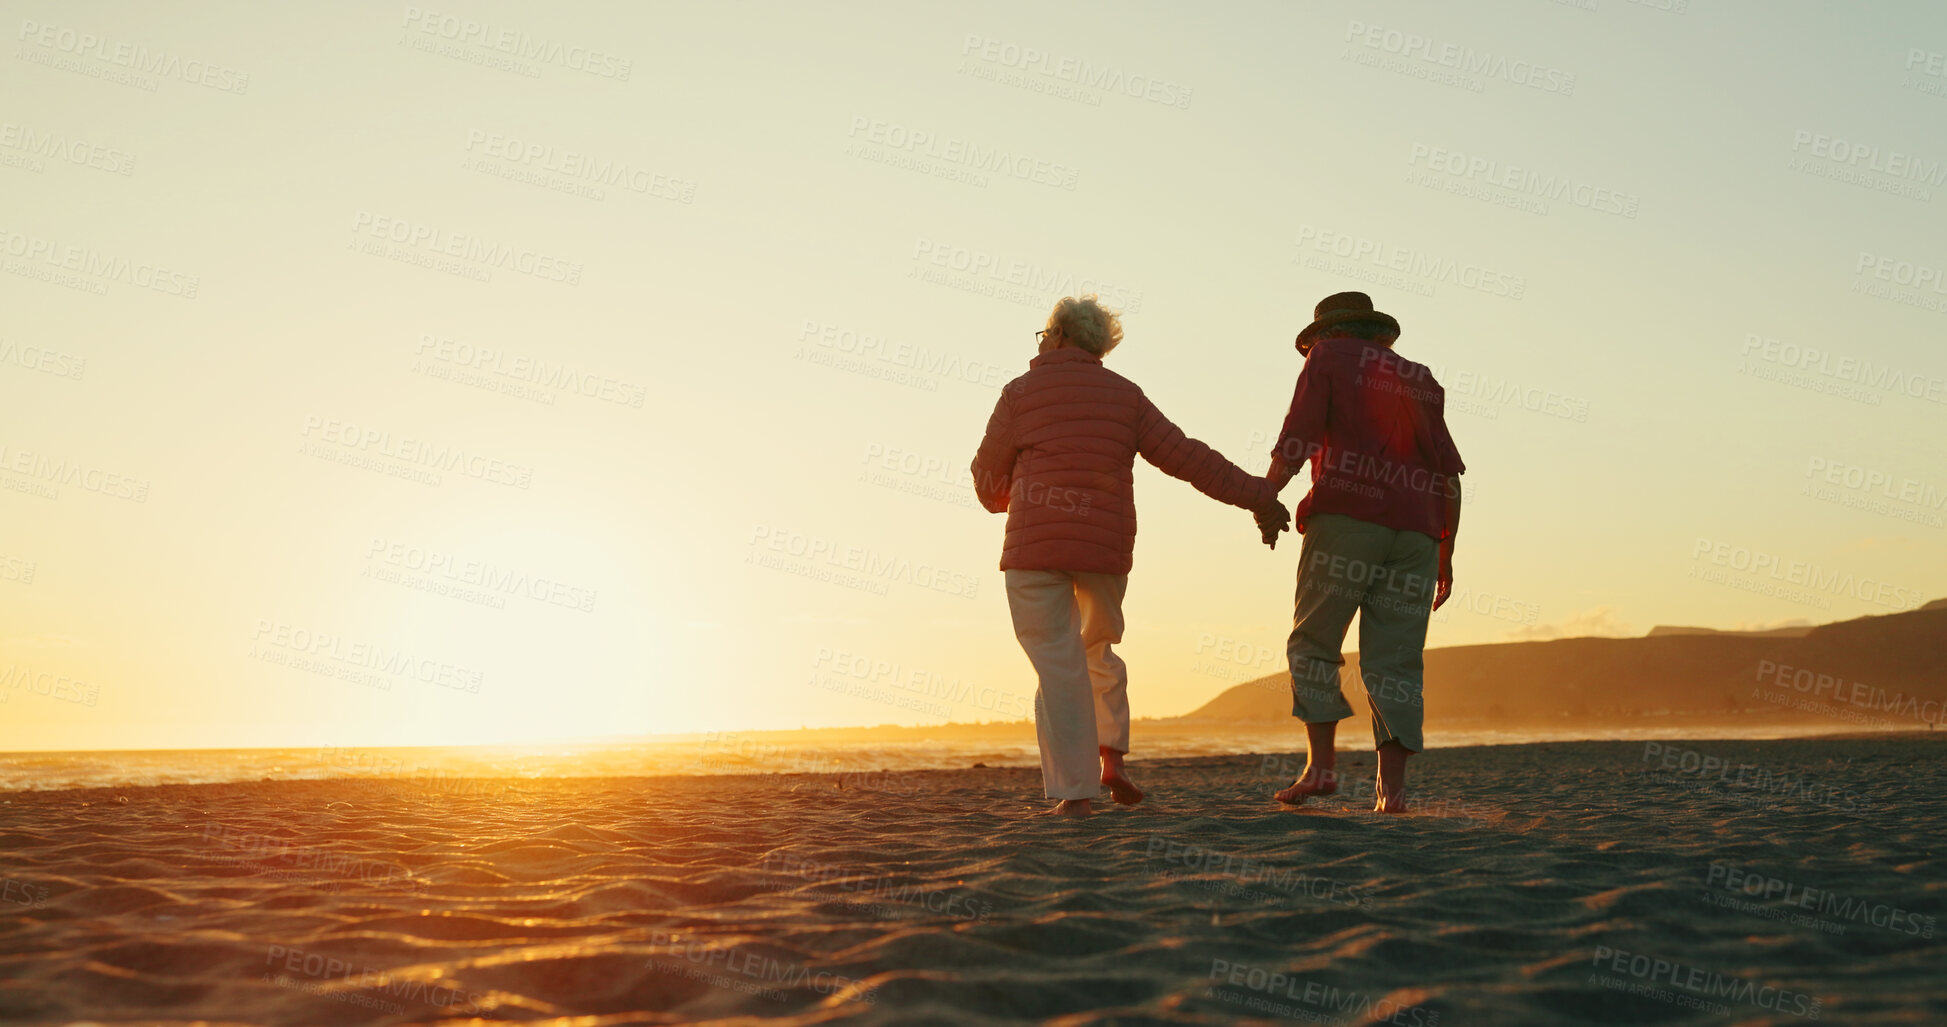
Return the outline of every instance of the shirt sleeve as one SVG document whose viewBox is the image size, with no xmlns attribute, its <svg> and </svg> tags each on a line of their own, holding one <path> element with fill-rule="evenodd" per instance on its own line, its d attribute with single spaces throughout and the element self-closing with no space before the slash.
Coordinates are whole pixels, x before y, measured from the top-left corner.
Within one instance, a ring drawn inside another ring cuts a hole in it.
<svg viewBox="0 0 1947 1027">
<path fill-rule="evenodd" d="M 1149 462 L 1167 474 L 1187 482 L 1204 494 L 1226 504 L 1254 510 L 1276 497 L 1263 478 L 1249 474 L 1203 442 L 1189 437 L 1163 414 L 1145 395 L 1141 399 L 1137 436 L 1137 451 Z"/>
<path fill-rule="evenodd" d="M 1321 348 L 1315 346 L 1298 377 L 1293 398 L 1274 449 L 1274 454 L 1281 457 L 1291 472 L 1296 473 L 1308 459 L 1314 459 L 1322 452 L 1329 415 L 1332 388 L 1330 358 Z"/>
<path fill-rule="evenodd" d="M 1444 390 L 1440 389 L 1428 403 L 1426 412 L 1433 451 L 1430 455 L 1435 465 L 1435 469 L 1445 474 L 1455 476 L 1465 473 L 1466 468 L 1444 419 Z"/>
<path fill-rule="evenodd" d="M 1020 449 L 1014 431 L 1010 393 L 1004 388 L 991 415 L 984 435 L 971 466 L 971 473 L 977 498 L 988 512 L 1001 513 L 1008 510 L 1014 468 Z"/>
</svg>

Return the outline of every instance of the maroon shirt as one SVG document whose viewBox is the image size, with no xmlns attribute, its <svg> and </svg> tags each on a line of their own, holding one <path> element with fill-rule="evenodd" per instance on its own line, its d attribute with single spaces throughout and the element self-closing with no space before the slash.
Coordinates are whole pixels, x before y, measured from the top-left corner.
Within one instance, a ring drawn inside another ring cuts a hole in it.
<svg viewBox="0 0 1947 1027">
<path fill-rule="evenodd" d="M 1444 422 L 1444 390 L 1425 366 L 1400 357 L 1385 346 L 1356 338 L 1338 337 L 1317 341 L 1306 360 L 1274 452 L 1294 471 L 1307 459 L 1312 463 L 1312 488 L 1296 508 L 1295 523 L 1301 533 L 1312 514 L 1340 514 L 1398 530 L 1412 530 L 1442 541 L 1451 533 L 1446 521 L 1446 501 L 1465 467 Z"/>
</svg>

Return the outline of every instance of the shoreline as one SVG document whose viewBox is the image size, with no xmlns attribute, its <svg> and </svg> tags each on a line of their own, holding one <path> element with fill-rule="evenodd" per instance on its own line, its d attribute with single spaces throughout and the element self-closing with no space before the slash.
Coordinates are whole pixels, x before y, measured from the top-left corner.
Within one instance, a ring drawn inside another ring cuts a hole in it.
<svg viewBox="0 0 1947 1027">
<path fill-rule="evenodd" d="M 365 783 L 423 787 L 430 790 L 470 793 L 505 790 L 519 785 L 540 786 L 552 783 L 588 783 L 712 781 L 728 789 L 749 782 L 807 782 L 894 780 L 925 775 L 951 775 L 988 771 L 1039 771 L 1038 762 L 986 762 L 977 765 L 887 768 L 862 766 L 825 769 L 762 769 L 757 767 L 701 773 L 645 773 L 511 774 L 388 773 L 348 771 L 332 775 L 246 778 L 200 781 L 82 785 L 44 788 L 0 788 L 0 805 L 13 796 L 94 792 L 118 794 L 159 789 L 248 787 L 261 785 Z M 1459 758 L 1525 750 L 1583 750 L 1603 746 L 1675 745 L 1681 743 L 1760 746 L 1781 743 L 1880 742 L 1947 743 L 1947 731 L 1914 731 L 1906 732 L 1839 732 L 1800 736 L 1760 737 L 1689 735 L 1650 738 L 1554 739 L 1431 747 L 1420 755 Z M 1291 749 L 1241 748 L 1233 751 L 1151 756 L 1130 755 L 1130 768 L 1179 769 L 1243 759 L 1303 760 L 1302 737 L 1294 736 Z M 1340 745 L 1336 750 L 1341 760 L 1356 760 L 1372 749 Z M 163 752 L 218 752 L 235 750 L 151 750 Z M 356 752 L 378 752 L 386 750 L 358 747 Z M 420 747 L 399 747 L 410 752 Z"/>
</svg>

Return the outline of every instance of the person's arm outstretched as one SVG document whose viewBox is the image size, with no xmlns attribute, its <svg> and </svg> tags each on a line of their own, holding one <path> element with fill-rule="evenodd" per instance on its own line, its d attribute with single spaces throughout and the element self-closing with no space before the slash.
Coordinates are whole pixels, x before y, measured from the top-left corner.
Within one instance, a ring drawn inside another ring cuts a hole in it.
<svg viewBox="0 0 1947 1027">
<path fill-rule="evenodd" d="M 1272 507 L 1282 512 L 1274 491 L 1264 479 L 1253 476 L 1201 441 L 1189 437 L 1144 396 L 1137 431 L 1138 453 L 1163 472 L 1186 482 L 1213 499 L 1269 517 Z"/>
<path fill-rule="evenodd" d="M 1002 513 L 1008 510 L 1014 467 L 1020 450 L 1015 436 L 1010 394 L 1004 389 L 990 417 L 985 434 L 971 466 L 971 473 L 977 497 L 983 507 L 990 512 Z"/>
</svg>

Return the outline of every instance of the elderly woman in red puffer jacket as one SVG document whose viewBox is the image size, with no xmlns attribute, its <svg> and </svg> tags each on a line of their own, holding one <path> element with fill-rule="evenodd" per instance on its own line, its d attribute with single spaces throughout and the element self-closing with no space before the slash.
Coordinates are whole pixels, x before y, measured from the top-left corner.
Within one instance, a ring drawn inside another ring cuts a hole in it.
<svg viewBox="0 0 1947 1027">
<path fill-rule="evenodd" d="M 1003 388 L 971 468 L 977 495 L 987 511 L 1008 513 L 1001 561 L 1015 633 L 1037 673 L 1036 720 L 1046 792 L 1059 816 L 1088 816 L 1099 785 L 1107 785 L 1115 802 L 1134 804 L 1144 798 L 1122 767 L 1130 743 L 1126 666 L 1110 649 L 1123 635 L 1122 607 L 1136 534 L 1132 465 L 1136 454 L 1216 500 L 1251 511 L 1272 524 L 1289 517 L 1268 482 L 1244 471 L 1170 422 L 1135 384 L 1104 367 L 1101 359 L 1123 338 L 1118 318 L 1088 296 L 1063 298 L 1054 306 L 1028 371 Z"/>
</svg>

